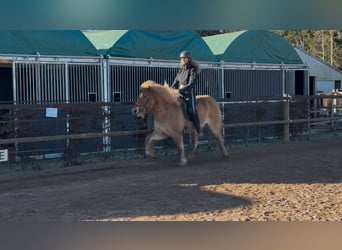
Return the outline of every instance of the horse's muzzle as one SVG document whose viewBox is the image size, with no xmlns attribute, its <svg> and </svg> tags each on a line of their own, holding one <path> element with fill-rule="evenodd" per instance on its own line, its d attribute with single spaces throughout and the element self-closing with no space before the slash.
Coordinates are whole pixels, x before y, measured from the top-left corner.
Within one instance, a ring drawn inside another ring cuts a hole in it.
<svg viewBox="0 0 342 250">
<path fill-rule="evenodd" d="M 144 119 L 146 115 L 146 111 L 145 108 L 136 106 L 132 108 L 132 114 L 137 117 L 140 118 Z"/>
</svg>

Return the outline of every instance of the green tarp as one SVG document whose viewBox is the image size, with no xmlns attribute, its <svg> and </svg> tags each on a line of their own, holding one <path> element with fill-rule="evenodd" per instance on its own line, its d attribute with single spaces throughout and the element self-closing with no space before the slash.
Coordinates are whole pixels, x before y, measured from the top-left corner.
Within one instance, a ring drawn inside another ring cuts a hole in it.
<svg viewBox="0 0 342 250">
<path fill-rule="evenodd" d="M 95 47 L 97 50 L 101 51 L 102 54 L 106 54 L 108 49 L 109 49 L 128 31 L 126 30 L 97 30 L 93 31 L 89 31 L 83 32 L 84 34 L 90 41 Z"/>
<path fill-rule="evenodd" d="M 181 50 L 190 50 L 195 60 L 205 62 L 217 62 L 221 60 L 226 62 L 249 63 L 267 63 L 302 64 L 302 61 L 292 46 L 286 40 L 276 33 L 269 31 L 242 31 L 211 36 L 202 38 L 195 32 L 190 30 L 170 31 L 121 30 L 88 31 L 70 30 L 26 30 L 22 31 L 0 31 L 0 54 L 25 55 L 34 55 L 38 53 L 42 55 L 57 56 L 90 56 L 109 55 L 113 57 L 138 58 L 149 58 L 171 60 L 178 60 Z"/>
<path fill-rule="evenodd" d="M 208 45 L 218 59 L 226 62 L 249 63 L 273 63 L 278 64 L 282 63 L 287 64 L 304 64 L 294 49 L 288 41 L 274 32 L 262 30 L 251 30 L 249 31 L 244 31 L 228 33 L 205 37 L 202 38 Z"/>
<path fill-rule="evenodd" d="M 198 34 L 193 31 L 153 31 L 133 30 L 129 30 L 124 32 L 114 34 L 118 36 L 114 40 L 114 44 L 108 49 L 107 54 L 114 57 L 143 58 L 149 58 L 171 60 L 178 60 L 181 50 L 190 50 L 195 60 L 212 62 L 217 60 L 208 46 Z M 105 39 L 105 34 L 104 35 L 104 41 Z"/>
<path fill-rule="evenodd" d="M 0 31 L 0 54 L 18 54 L 33 55 L 37 53 L 44 55 L 74 56 L 95 56 L 99 55 L 99 51 L 94 46 L 84 35 L 81 31 L 77 30 L 32 30 L 34 31 L 26 30 L 22 30 L 18 31 Z"/>
<path fill-rule="evenodd" d="M 154 31 L 132 30 L 115 30 L 93 31 L 65 30 L 26 30 L 22 31 L 0 31 L 0 54 L 11 54 L 34 55 L 38 53 L 42 55 L 79 56 L 90 56 L 109 55 L 113 57 L 140 58 L 149 58 L 171 60 L 178 60 L 180 52 L 185 49 L 191 51 L 195 60 L 212 62 L 213 61 L 218 61 L 208 46 L 196 32 L 192 31 Z"/>
</svg>

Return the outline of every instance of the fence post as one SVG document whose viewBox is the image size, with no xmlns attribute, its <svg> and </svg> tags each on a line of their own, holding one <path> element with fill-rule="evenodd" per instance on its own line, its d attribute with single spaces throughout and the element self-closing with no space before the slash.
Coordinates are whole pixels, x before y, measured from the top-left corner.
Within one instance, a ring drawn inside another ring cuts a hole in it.
<svg viewBox="0 0 342 250">
<path fill-rule="evenodd" d="M 289 122 L 290 118 L 289 116 L 290 110 L 289 106 L 290 102 L 290 96 L 287 94 L 285 94 L 283 100 L 283 120 L 288 122 L 284 123 L 284 142 L 288 142 L 289 140 L 289 127 L 290 123 Z"/>
<path fill-rule="evenodd" d="M 111 97 L 109 85 L 110 84 L 109 73 L 110 69 L 109 62 L 108 58 L 103 58 L 103 56 L 101 56 L 101 66 L 102 73 L 101 71 L 102 80 L 101 85 L 102 83 L 102 91 L 101 102 L 104 102 L 108 104 L 111 100 Z M 106 105 L 102 107 L 103 117 L 104 118 L 103 123 L 103 133 L 107 133 L 111 131 L 111 123 L 110 119 L 111 115 L 111 107 L 108 105 Z M 104 136 L 102 140 L 103 140 L 103 152 L 110 152 L 111 150 L 111 138 L 108 136 Z"/>
<path fill-rule="evenodd" d="M 334 110 L 335 103 L 333 102 L 337 102 L 335 100 L 337 99 L 330 97 L 331 98 L 330 107 L 329 106 L 330 111 L 331 125 L 331 130 L 333 133 L 335 129 L 334 126 L 335 128 L 334 123 L 334 114 L 335 108 Z"/>
<path fill-rule="evenodd" d="M 312 117 L 311 118 L 311 114 L 313 114 L 313 118 L 316 118 L 317 116 L 317 100 L 315 97 L 311 102 L 311 98 L 309 97 L 307 97 L 307 129 L 308 137 L 310 140 L 311 132 L 311 121 L 310 121 Z"/>
</svg>

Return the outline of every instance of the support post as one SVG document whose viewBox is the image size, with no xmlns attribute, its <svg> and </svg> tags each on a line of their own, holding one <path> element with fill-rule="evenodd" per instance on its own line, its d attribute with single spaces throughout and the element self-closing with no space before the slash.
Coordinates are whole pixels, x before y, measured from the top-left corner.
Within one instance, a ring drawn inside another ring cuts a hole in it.
<svg viewBox="0 0 342 250">
<path fill-rule="evenodd" d="M 289 137 L 290 117 L 290 96 L 287 94 L 284 95 L 283 104 L 283 120 L 287 121 L 288 122 L 284 123 L 284 142 L 288 142 L 289 141 Z"/>
</svg>

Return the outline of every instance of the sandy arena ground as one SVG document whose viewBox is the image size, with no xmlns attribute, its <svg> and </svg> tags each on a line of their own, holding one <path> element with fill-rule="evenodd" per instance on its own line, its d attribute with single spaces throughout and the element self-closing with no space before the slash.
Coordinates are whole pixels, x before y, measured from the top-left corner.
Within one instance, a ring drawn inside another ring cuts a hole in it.
<svg viewBox="0 0 342 250">
<path fill-rule="evenodd" d="M 223 159 L 218 151 L 198 153 L 187 167 L 179 167 L 175 156 L 162 157 L 154 160 L 124 161 L 36 172 L 0 176 L 0 219 L 7 221 L 82 221 L 86 220 L 117 221 L 284 221 L 342 221 L 342 138 L 323 139 L 325 140 L 273 144 L 231 149 L 229 159 Z"/>
</svg>

